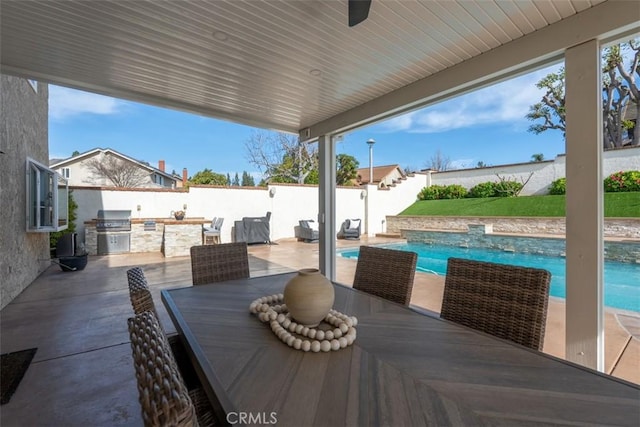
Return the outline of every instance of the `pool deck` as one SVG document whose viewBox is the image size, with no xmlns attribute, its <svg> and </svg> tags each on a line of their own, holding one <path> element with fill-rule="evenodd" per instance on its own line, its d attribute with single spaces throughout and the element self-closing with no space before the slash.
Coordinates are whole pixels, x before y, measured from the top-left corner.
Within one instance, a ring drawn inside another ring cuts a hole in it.
<svg viewBox="0 0 640 427">
<path fill-rule="evenodd" d="M 606 373 L 640 384 L 640 313 L 629 311 L 605 308 L 605 365 Z M 255 256 L 296 269 L 317 265 L 318 255 L 318 245 L 311 243 L 301 243 L 288 239 L 279 242 L 278 246 L 251 247 L 251 253 Z M 561 358 L 565 358 L 565 304 L 562 298 L 551 297 L 549 303 L 543 352 Z M 414 283 L 411 304 L 436 313 L 440 312 L 444 287 L 444 277 L 417 271 Z M 352 284 L 355 272 L 356 260 L 337 256 L 337 281 L 346 284 Z M 363 244 L 381 244 L 407 241 L 396 236 L 388 237 L 378 237 L 372 238 L 364 238 L 360 241 L 338 240 L 338 248 L 357 247 Z M 295 256 L 287 248 L 295 246 Z"/>
<path fill-rule="evenodd" d="M 87 268 L 82 271 L 67 273 L 52 265 L 13 301 L 0 311 L 0 342 L 3 353 L 38 347 L 37 353 L 11 401 L 0 409 L 0 426 L 48 425 L 81 426 L 138 426 L 142 424 L 126 320 L 132 314 L 125 271 L 133 266 L 141 266 L 145 271 L 162 323 L 169 333 L 175 329 L 160 299 L 160 290 L 191 285 L 190 257 L 164 258 L 161 253 L 91 256 Z M 606 373 L 640 384 L 640 313 L 605 310 Z M 318 243 L 302 243 L 288 238 L 273 245 L 253 245 L 249 247 L 250 270 L 253 277 L 281 273 L 318 265 Z M 444 280 L 442 276 L 417 272 L 411 303 L 436 313 L 440 310 Z M 551 298 L 543 352 L 560 357 L 564 356 L 564 300 Z M 337 257 L 337 281 L 347 284 L 352 283 L 357 261 Z M 337 248 L 354 247 L 365 244 L 381 244 L 402 240 L 376 237 L 357 241 L 338 241 Z"/>
</svg>

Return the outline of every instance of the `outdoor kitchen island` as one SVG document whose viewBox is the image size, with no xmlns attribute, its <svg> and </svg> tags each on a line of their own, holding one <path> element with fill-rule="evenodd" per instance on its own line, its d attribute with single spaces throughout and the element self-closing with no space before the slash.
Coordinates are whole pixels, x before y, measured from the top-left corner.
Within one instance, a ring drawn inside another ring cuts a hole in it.
<svg viewBox="0 0 640 427">
<path fill-rule="evenodd" d="M 203 225 L 211 222 L 202 217 L 195 217 L 176 220 L 172 218 L 143 218 L 130 220 L 130 234 L 130 247 L 128 252 L 132 253 L 149 252 L 163 252 L 166 257 L 189 256 L 191 246 L 202 245 Z M 85 247 L 90 255 L 98 255 L 98 238 L 103 232 L 97 230 L 98 219 L 83 222 L 85 226 Z M 111 234 L 124 233 L 123 231 L 115 231 Z"/>
</svg>

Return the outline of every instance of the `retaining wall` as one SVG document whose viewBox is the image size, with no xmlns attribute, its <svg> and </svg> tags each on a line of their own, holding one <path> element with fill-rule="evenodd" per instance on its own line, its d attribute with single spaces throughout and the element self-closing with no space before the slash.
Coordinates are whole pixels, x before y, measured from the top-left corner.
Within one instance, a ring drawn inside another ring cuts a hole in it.
<svg viewBox="0 0 640 427">
<path fill-rule="evenodd" d="M 416 216 L 389 216 L 386 218 L 387 224 L 387 232 L 391 234 L 399 234 L 404 230 L 432 230 L 469 231 L 468 224 L 491 225 L 494 232 L 503 233 L 550 235 L 556 235 L 563 238 L 566 230 L 565 218 L 542 218 L 504 217 L 444 217 Z M 604 236 L 640 240 L 640 218 L 606 218 L 604 222 Z"/>
<path fill-rule="evenodd" d="M 428 231 L 420 230 L 402 230 L 402 236 L 406 238 L 407 242 L 470 248 L 486 248 L 508 252 L 525 253 L 559 257 L 565 257 L 565 238 L 553 237 L 525 236 L 509 236 L 493 234 L 494 228 L 489 225 L 475 225 L 469 224 L 467 232 Z M 604 255 L 605 260 L 640 264 L 640 241 L 632 242 L 618 242 L 606 241 Z"/>
<path fill-rule="evenodd" d="M 489 181 L 498 183 L 499 177 L 524 183 L 529 178 L 520 195 L 547 195 L 549 187 L 554 180 L 565 177 L 566 155 L 559 155 L 553 160 L 538 162 L 533 162 L 469 169 L 465 169 L 437 172 L 431 172 L 431 185 L 444 185 L 459 184 L 469 189 L 480 183 Z M 627 147 L 603 151 L 603 179 L 613 173 L 619 171 L 640 170 L 640 147 Z"/>
</svg>

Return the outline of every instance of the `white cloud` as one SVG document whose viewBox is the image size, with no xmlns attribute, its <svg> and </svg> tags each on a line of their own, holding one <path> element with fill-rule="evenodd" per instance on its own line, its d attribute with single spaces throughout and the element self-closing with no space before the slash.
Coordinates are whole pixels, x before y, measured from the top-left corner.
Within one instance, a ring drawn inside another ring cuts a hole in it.
<svg viewBox="0 0 640 427">
<path fill-rule="evenodd" d="M 487 124 L 500 124 L 524 121 L 530 106 L 541 99 L 543 91 L 535 87 L 536 83 L 545 75 L 558 69 L 558 65 L 491 86 L 424 109 L 412 112 L 392 119 L 380 125 L 382 131 L 391 132 L 402 131 L 412 133 L 435 133 Z"/>
<path fill-rule="evenodd" d="M 412 112 L 404 115 L 393 118 L 385 122 L 383 125 L 386 131 L 394 132 L 397 131 L 402 131 L 410 129 L 413 123 L 413 117 L 420 113 L 416 111 L 417 112 Z"/>
<path fill-rule="evenodd" d="M 112 98 L 104 96 L 52 85 L 49 88 L 49 114 L 52 119 L 57 120 L 63 120 L 70 117 L 83 114 L 92 114 L 105 115 L 116 114 L 121 111 L 124 104 L 122 101 Z"/>
</svg>

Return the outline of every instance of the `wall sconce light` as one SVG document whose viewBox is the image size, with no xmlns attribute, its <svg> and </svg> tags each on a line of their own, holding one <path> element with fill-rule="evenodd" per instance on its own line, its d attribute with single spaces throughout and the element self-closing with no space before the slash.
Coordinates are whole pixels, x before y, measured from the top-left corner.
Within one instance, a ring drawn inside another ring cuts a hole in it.
<svg viewBox="0 0 640 427">
<path fill-rule="evenodd" d="M 362 190 L 360 194 L 360 198 L 363 199 L 366 197 L 367 197 L 367 190 Z"/>
<path fill-rule="evenodd" d="M 187 204 L 183 204 L 183 210 L 187 210 Z"/>
<path fill-rule="evenodd" d="M 271 187 L 269 190 L 269 195 L 272 199 L 275 196 L 276 192 L 276 187 Z"/>
<path fill-rule="evenodd" d="M 137 205 L 137 206 L 136 208 L 139 213 L 141 210 L 141 205 Z"/>
</svg>

